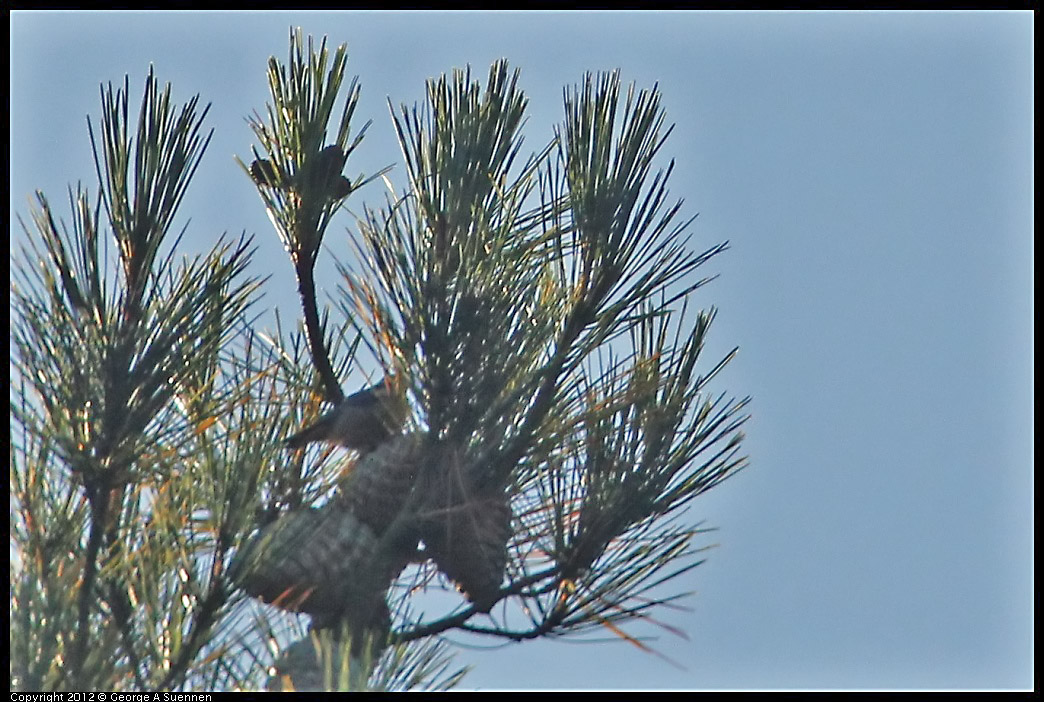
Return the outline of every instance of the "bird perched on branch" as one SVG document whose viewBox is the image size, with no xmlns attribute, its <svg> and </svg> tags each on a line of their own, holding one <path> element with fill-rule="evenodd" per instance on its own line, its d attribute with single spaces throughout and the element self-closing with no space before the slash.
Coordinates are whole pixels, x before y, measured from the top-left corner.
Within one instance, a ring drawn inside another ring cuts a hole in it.
<svg viewBox="0 0 1044 702">
<path fill-rule="evenodd" d="M 311 425 L 287 439 L 286 444 L 289 448 L 299 449 L 312 442 L 322 442 L 357 450 L 364 453 L 372 451 L 401 430 L 407 418 L 408 408 L 402 387 L 393 376 L 388 376 L 379 383 L 350 395 Z"/>
</svg>

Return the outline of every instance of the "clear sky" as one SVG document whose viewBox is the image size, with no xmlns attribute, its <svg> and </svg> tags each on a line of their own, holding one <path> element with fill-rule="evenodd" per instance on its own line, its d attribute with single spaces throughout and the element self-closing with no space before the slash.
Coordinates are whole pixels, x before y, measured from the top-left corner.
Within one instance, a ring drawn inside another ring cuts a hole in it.
<svg viewBox="0 0 1044 702">
<path fill-rule="evenodd" d="M 1029 688 L 1033 679 L 1033 301 L 1033 26 L 1030 12 L 831 13 L 541 12 L 22 13 L 11 14 L 11 227 L 33 189 L 43 189 L 66 217 L 65 185 L 80 179 L 97 190 L 84 116 L 99 116 L 99 83 L 131 78 L 131 107 L 137 105 L 150 62 L 181 103 L 200 92 L 216 134 L 180 211 L 191 218 L 184 246 L 191 254 L 207 250 L 220 232 L 257 234 L 256 274 L 271 274 L 266 301 L 294 314 L 292 271 L 252 185 L 232 159 L 256 144 L 244 118 L 266 104 L 266 58 L 286 58 L 290 25 L 349 47 L 349 75 L 359 75 L 363 92 L 357 115 L 375 122 L 348 175 L 401 162 L 385 105 L 422 101 L 425 80 L 469 63 L 478 78 L 501 56 L 519 68 L 530 100 L 527 146 L 537 149 L 562 115 L 562 89 L 590 70 L 621 69 L 623 81 L 659 87 L 674 131 L 663 152 L 678 159 L 671 190 L 694 214 L 697 247 L 730 240 L 733 248 L 700 270 L 721 276 L 695 296 L 698 304 L 720 308 L 707 349 L 708 361 L 738 344 L 740 352 L 715 389 L 754 397 L 745 445 L 752 465 L 694 502 L 690 516 L 720 529 L 705 540 L 719 545 L 677 587 L 696 591 L 685 611 L 664 611 L 661 618 L 689 633 L 686 641 L 662 631 L 654 646 L 681 668 L 622 643 L 529 642 L 488 649 L 490 641 L 469 639 L 458 660 L 476 665 L 464 688 L 529 689 Z M 376 183 L 360 199 L 372 203 L 383 197 Z M 330 265 L 319 273 L 331 291 L 336 282 Z"/>
</svg>

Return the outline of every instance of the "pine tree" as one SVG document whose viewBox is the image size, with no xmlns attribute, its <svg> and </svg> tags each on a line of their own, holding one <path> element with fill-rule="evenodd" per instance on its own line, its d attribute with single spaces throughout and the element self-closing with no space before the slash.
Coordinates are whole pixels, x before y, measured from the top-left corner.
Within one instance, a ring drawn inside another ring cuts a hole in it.
<svg viewBox="0 0 1044 702">
<path fill-rule="evenodd" d="M 693 293 L 710 280 L 697 271 L 728 244 L 694 253 L 681 201 L 669 201 L 667 184 L 674 165 L 654 166 L 669 133 L 657 89 L 621 91 L 618 72 L 588 76 L 564 94 L 565 118 L 544 147 L 526 156 L 521 147 L 527 100 L 506 60 L 492 64 L 484 88 L 466 69 L 429 81 L 424 105 L 391 109 L 408 182 L 400 193 L 387 178 L 384 204 L 364 207 L 343 240 L 326 241 L 330 225 L 364 186 L 386 174 L 344 176 L 369 124 L 352 130 L 360 85 L 345 84 L 346 46 L 330 51 L 292 30 L 288 62 L 269 59 L 270 105 L 249 119 L 260 146 L 241 165 L 254 184 L 294 268 L 303 320 L 298 330 L 264 329 L 256 305 L 265 283 L 251 276 L 251 238 L 223 236 L 207 254 L 183 260 L 170 225 L 209 140 L 198 96 L 178 108 L 150 71 L 136 127 L 128 119 L 129 84 L 103 86 L 101 127 L 89 121 L 100 192 L 70 188 L 71 229 L 38 192 L 21 250 L 12 257 L 12 687 L 24 690 L 445 689 L 461 680 L 442 634 L 453 630 L 512 641 L 606 630 L 632 641 L 626 626 L 680 597 L 671 581 L 701 563 L 689 502 L 746 465 L 739 451 L 747 401 L 709 394 L 709 384 L 735 353 L 707 364 L 700 358 L 715 310 L 692 310 Z M 286 447 L 285 439 L 345 399 L 344 382 L 362 373 L 403 401 L 401 420 L 364 448 Z M 320 310 L 314 269 L 324 243 L 355 258 L 338 264 L 337 308 Z"/>
</svg>

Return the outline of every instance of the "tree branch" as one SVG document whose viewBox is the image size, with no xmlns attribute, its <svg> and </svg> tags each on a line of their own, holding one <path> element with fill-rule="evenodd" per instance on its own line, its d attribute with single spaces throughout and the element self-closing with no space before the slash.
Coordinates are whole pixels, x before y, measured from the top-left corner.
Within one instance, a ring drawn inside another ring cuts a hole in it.
<svg viewBox="0 0 1044 702">
<path fill-rule="evenodd" d="M 106 529 L 105 524 L 108 518 L 109 504 L 109 490 L 105 487 L 96 485 L 93 489 L 87 488 L 92 513 L 90 532 L 84 560 L 83 576 L 78 596 L 77 632 L 69 662 L 67 680 L 75 686 L 80 686 L 80 678 L 90 634 L 89 627 L 90 608 L 98 566 L 98 561 Z"/>
<path fill-rule="evenodd" d="M 473 604 L 454 614 L 398 632 L 393 632 L 389 640 L 392 644 L 410 641 L 441 633 L 454 628 L 460 628 L 469 619 L 476 614 L 480 613 L 478 606 Z M 494 604 L 507 597 L 519 593 L 530 585 L 557 574 L 559 569 L 555 566 L 538 573 L 530 575 L 510 583 L 499 591 L 495 599 Z"/>
<path fill-rule="evenodd" d="M 294 256 L 295 270 L 298 282 L 298 288 L 304 313 L 306 333 L 313 362 L 323 384 L 325 400 L 336 404 L 343 400 L 344 394 L 331 363 L 326 346 L 316 300 L 316 291 L 314 279 L 315 254 L 307 251 L 297 251 Z"/>
</svg>

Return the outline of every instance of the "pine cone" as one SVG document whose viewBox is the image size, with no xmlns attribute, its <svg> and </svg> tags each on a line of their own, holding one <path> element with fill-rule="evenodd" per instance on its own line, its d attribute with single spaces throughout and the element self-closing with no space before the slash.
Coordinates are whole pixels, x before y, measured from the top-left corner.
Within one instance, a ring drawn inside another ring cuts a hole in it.
<svg viewBox="0 0 1044 702">
<path fill-rule="evenodd" d="M 276 167 L 269 159 L 259 159 L 252 162 L 249 168 L 250 173 L 255 182 L 259 185 L 274 187 L 281 180 Z"/>
<path fill-rule="evenodd" d="M 359 459 L 344 480 L 338 499 L 353 515 L 372 529 L 378 535 L 382 534 L 399 514 L 419 474 L 424 447 L 424 434 L 415 433 L 395 437 Z M 416 545 L 415 537 L 412 546 Z"/>
<path fill-rule="evenodd" d="M 317 194 L 322 193 L 333 199 L 339 199 L 347 195 L 351 189 L 350 183 L 343 177 L 342 172 L 346 162 L 346 154 L 336 145 L 328 145 L 309 158 L 302 173 L 302 185 L 310 186 Z"/>
<path fill-rule="evenodd" d="M 331 187 L 331 194 L 334 199 L 338 200 L 342 199 L 351 193 L 353 189 L 351 182 L 345 176 L 341 176 L 335 179 Z"/>
<path fill-rule="evenodd" d="M 503 579 L 508 557 L 507 544 L 512 534 L 511 524 L 512 514 L 507 495 L 503 493 L 492 495 L 470 494 L 467 478 L 459 472 L 459 462 L 451 459 L 442 461 L 421 522 L 421 538 L 439 570 L 457 585 L 481 611 L 489 611 L 495 601 Z"/>
<path fill-rule="evenodd" d="M 378 563 L 372 562 L 377 543 L 375 532 L 339 505 L 331 503 L 322 508 L 289 512 L 265 527 L 237 554 L 230 568 L 231 577 L 248 594 L 285 610 L 312 614 L 318 626 L 344 618 L 359 626 L 368 626 L 392 579 L 404 568 L 410 554 L 390 553 Z"/>
<path fill-rule="evenodd" d="M 270 692 L 286 692 L 293 691 L 304 692 L 325 691 L 323 669 L 316 653 L 314 644 L 310 637 L 294 642 L 284 650 L 274 664 L 275 673 L 267 681 L 266 690 Z"/>
<path fill-rule="evenodd" d="M 273 692 L 286 692 L 290 691 L 307 692 L 336 690 L 342 682 L 347 682 L 346 688 L 357 691 L 363 690 L 380 652 L 375 650 L 374 655 L 360 655 L 356 647 L 346 651 L 341 642 L 324 637 L 317 640 L 310 636 L 296 642 L 285 648 L 273 665 L 275 672 L 267 681 L 266 690 Z M 325 657 L 331 658 L 329 682 L 325 677 Z M 345 674 L 342 675 L 343 659 L 346 653 L 350 656 Z"/>
</svg>

